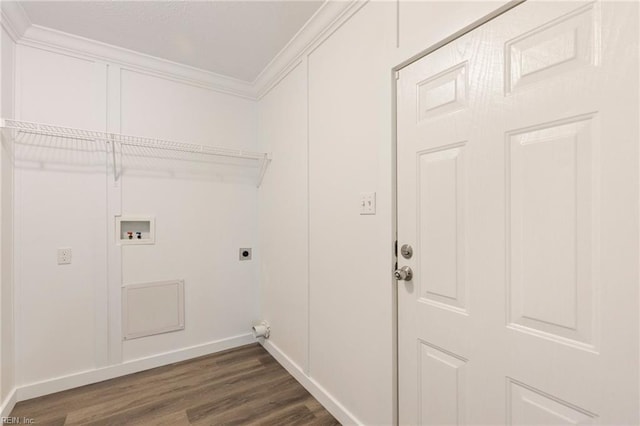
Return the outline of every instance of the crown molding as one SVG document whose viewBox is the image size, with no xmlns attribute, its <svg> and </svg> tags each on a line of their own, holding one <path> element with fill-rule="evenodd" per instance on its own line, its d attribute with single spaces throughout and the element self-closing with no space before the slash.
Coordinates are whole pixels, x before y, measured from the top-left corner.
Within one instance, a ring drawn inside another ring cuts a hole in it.
<svg viewBox="0 0 640 426">
<path fill-rule="evenodd" d="M 71 55 L 77 55 L 99 61 L 116 64 L 122 67 L 164 77 L 217 91 L 242 97 L 255 99 L 254 90 L 252 84 L 247 82 L 182 64 L 134 51 L 37 25 L 32 25 L 17 43 L 27 46 L 62 52 Z"/>
<path fill-rule="evenodd" d="M 15 43 L 20 39 L 21 39 L 26 31 L 32 24 L 24 9 L 17 2 L 11 1 L 0 1 L 0 23 Z"/>
<path fill-rule="evenodd" d="M 256 96 L 259 100 L 265 95 L 283 78 L 294 68 L 299 64 L 301 59 L 311 51 L 318 44 L 345 22 L 367 2 L 367 0 L 327 0 L 271 61 L 263 70 L 253 82 L 255 89 Z"/>
<path fill-rule="evenodd" d="M 16 1 L 1 1 L 1 24 L 17 44 L 33 47 L 97 61 L 116 64 L 122 67 L 224 93 L 250 99 L 257 100 L 267 93 L 298 64 L 302 58 L 365 4 L 368 0 L 326 0 L 317 11 L 252 82 L 241 80 L 112 45 L 45 27 L 31 23 L 22 6 Z"/>
</svg>

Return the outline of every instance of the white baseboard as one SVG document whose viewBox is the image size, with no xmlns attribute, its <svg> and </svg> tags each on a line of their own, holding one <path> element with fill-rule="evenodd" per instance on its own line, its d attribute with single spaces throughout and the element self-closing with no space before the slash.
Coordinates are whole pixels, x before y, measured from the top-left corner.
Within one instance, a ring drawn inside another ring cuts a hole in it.
<svg viewBox="0 0 640 426">
<path fill-rule="evenodd" d="M 120 364 L 103 368 L 73 374 L 48 380 L 21 386 L 13 390 L 0 406 L 0 413 L 2 417 L 9 415 L 17 402 L 106 380 L 202 356 L 256 342 L 252 334 L 245 334 L 204 344 L 130 361 Z M 267 340 L 261 343 L 265 349 L 343 425 L 361 425 L 362 423 L 311 377 L 307 376 L 299 366 L 295 363 L 274 344 Z"/>
<path fill-rule="evenodd" d="M 12 410 L 17 402 L 17 392 L 15 388 L 14 388 L 5 399 L 6 400 L 1 401 L 0 410 L 0 418 L 9 417 Z"/>
<path fill-rule="evenodd" d="M 81 372 L 44 381 L 29 384 L 18 387 L 13 393 L 13 405 L 16 401 L 21 401 L 106 380 L 194 358 L 256 342 L 252 334 L 245 334 L 203 344 L 139 359 L 128 361 L 124 363 L 98 369 Z M 4 415 L 4 402 L 2 415 Z"/>
<path fill-rule="evenodd" d="M 362 425 L 362 423 L 330 394 L 312 378 L 306 375 L 300 367 L 296 364 L 274 344 L 268 340 L 261 342 L 264 348 L 317 400 L 343 425 Z"/>
</svg>

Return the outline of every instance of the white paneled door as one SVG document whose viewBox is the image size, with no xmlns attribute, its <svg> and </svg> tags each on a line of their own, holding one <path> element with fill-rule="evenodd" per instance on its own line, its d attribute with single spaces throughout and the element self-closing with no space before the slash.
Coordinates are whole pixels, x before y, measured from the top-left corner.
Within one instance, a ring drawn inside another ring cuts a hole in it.
<svg viewBox="0 0 640 426">
<path fill-rule="evenodd" d="M 399 253 L 398 265 L 412 268 L 413 278 L 399 281 L 399 416 L 401 424 L 565 425 L 570 424 L 633 425 L 640 424 L 639 363 L 639 135 L 638 2 L 558 2 L 528 1 L 400 70 L 398 85 L 398 245 L 411 245 L 414 254 L 407 259 Z"/>
</svg>

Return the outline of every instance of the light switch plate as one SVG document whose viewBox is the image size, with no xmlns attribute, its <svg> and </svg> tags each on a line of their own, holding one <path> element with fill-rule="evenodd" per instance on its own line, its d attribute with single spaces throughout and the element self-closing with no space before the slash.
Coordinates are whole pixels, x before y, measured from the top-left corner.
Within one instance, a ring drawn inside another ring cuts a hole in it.
<svg viewBox="0 0 640 426">
<path fill-rule="evenodd" d="M 376 192 L 364 192 L 360 194 L 360 215 L 376 215 Z"/>
<path fill-rule="evenodd" d="M 72 249 L 70 248 L 58 248 L 57 253 L 57 262 L 59 265 L 66 264 L 71 264 L 72 256 Z"/>
</svg>

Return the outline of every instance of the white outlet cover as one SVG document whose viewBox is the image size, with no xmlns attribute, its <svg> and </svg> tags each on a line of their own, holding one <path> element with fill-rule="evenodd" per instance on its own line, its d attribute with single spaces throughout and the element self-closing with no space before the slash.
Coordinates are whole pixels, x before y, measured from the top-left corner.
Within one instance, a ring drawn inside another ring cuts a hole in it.
<svg viewBox="0 0 640 426">
<path fill-rule="evenodd" d="M 240 261 L 251 260 L 252 258 L 252 249 L 250 248 L 240 248 L 239 251 L 239 259 Z"/>
<path fill-rule="evenodd" d="M 360 199 L 359 203 L 360 209 L 360 215 L 376 215 L 376 192 L 361 192 L 360 195 Z"/>
</svg>

